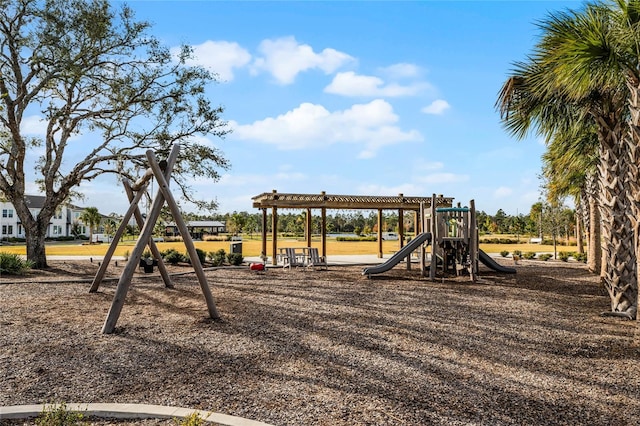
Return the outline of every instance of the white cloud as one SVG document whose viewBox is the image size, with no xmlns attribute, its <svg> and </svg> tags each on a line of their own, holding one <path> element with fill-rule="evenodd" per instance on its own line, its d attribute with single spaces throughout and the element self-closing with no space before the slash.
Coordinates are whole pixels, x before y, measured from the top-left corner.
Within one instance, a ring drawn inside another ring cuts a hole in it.
<svg viewBox="0 0 640 426">
<path fill-rule="evenodd" d="M 448 102 L 444 100 L 439 99 L 434 101 L 429 105 L 421 109 L 422 113 L 428 114 L 439 115 L 450 108 L 450 106 Z"/>
<path fill-rule="evenodd" d="M 233 122 L 228 123 L 234 130 L 230 137 L 242 140 L 251 140 L 273 145 L 282 150 L 290 150 L 326 147 L 333 144 L 355 144 L 363 146 L 359 158 L 370 158 L 376 155 L 378 150 L 385 146 L 405 142 L 423 141 L 422 137 L 418 131 L 414 130 L 405 131 L 396 126 L 398 118 L 390 104 L 383 100 L 378 99 L 365 104 L 357 104 L 346 110 L 330 112 L 324 106 L 308 103 L 304 103 L 292 110 L 273 118 L 269 118 L 249 124 L 243 125 Z"/>
<path fill-rule="evenodd" d="M 493 194 L 495 198 L 504 198 L 510 196 L 513 192 L 512 188 L 501 186 L 495 190 Z"/>
<path fill-rule="evenodd" d="M 383 68 L 381 68 L 381 72 L 393 79 L 405 78 L 418 77 L 420 73 L 420 68 L 414 64 L 404 63 L 399 63 Z"/>
<path fill-rule="evenodd" d="M 357 193 L 364 195 L 398 196 L 396 195 L 401 194 L 412 196 L 419 193 L 425 189 L 421 186 L 410 183 L 406 183 L 394 186 L 387 186 L 375 184 L 371 184 L 361 185 L 357 187 Z"/>
<path fill-rule="evenodd" d="M 294 37 L 285 37 L 273 40 L 269 39 L 261 41 L 258 49 L 262 56 L 256 59 L 253 64 L 253 72 L 265 71 L 269 73 L 281 84 L 289 84 L 293 83 L 297 75 L 301 72 L 317 68 L 327 74 L 331 74 L 347 63 L 355 59 L 349 55 L 327 47 L 319 53 L 314 52 L 311 46 L 304 44 L 299 44 Z"/>
<path fill-rule="evenodd" d="M 187 61 L 187 65 L 198 65 L 218 74 L 222 81 L 230 81 L 234 79 L 234 68 L 241 68 L 250 62 L 251 56 L 248 51 L 241 47 L 238 43 L 223 41 L 211 41 L 210 40 L 201 44 L 192 46 L 194 55 L 194 59 Z M 171 49 L 171 53 L 176 57 L 180 51 L 180 47 L 175 47 Z"/>
<path fill-rule="evenodd" d="M 427 161 L 423 159 L 416 159 L 414 163 L 413 167 L 416 173 L 422 174 L 422 173 L 436 170 L 440 170 L 444 168 L 444 163 L 435 161 Z"/>
<path fill-rule="evenodd" d="M 441 184 L 456 183 L 465 182 L 469 180 L 469 176 L 451 173 L 434 173 L 425 176 L 419 179 L 421 182 L 431 184 Z"/>
<path fill-rule="evenodd" d="M 408 96 L 412 96 L 417 94 L 429 86 L 425 83 L 416 83 L 409 85 L 402 85 L 395 83 L 391 83 L 387 84 L 380 78 L 373 76 L 358 75 L 351 71 L 347 72 L 338 73 L 333 80 L 324 90 L 325 92 L 345 96 L 391 97 Z"/>
</svg>

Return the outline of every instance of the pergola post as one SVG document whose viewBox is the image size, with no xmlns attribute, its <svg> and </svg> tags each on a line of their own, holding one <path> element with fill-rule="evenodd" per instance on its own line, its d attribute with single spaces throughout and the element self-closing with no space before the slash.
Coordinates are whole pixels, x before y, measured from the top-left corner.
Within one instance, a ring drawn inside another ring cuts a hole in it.
<svg viewBox="0 0 640 426">
<path fill-rule="evenodd" d="M 321 213 L 321 230 L 322 234 L 321 236 L 322 254 L 325 258 L 326 260 L 326 248 L 327 244 L 326 237 L 326 208 L 322 206 Z"/>
<path fill-rule="evenodd" d="M 266 256 L 267 250 L 267 227 L 268 221 L 267 214 L 267 210 L 266 208 L 262 208 L 262 224 L 261 235 L 262 239 L 261 243 L 261 256 Z"/>
<path fill-rule="evenodd" d="M 398 211 L 398 228 L 399 246 L 399 250 L 402 250 L 404 243 L 404 211 L 401 207 Z M 411 254 L 406 259 L 407 270 L 411 269 L 410 268 L 411 260 Z M 403 198 L 403 194 L 401 192 L 398 197 Z"/>
<path fill-rule="evenodd" d="M 272 264 L 277 265 L 277 228 L 278 223 L 277 212 L 277 207 L 273 206 L 272 209 Z"/>
<path fill-rule="evenodd" d="M 305 227 L 306 239 L 307 243 L 307 247 L 311 247 L 312 243 L 312 213 L 311 208 L 307 208 L 306 210 Z"/>
<path fill-rule="evenodd" d="M 382 223 L 383 211 L 382 209 L 378 209 L 377 222 L 377 226 L 378 230 L 377 234 L 378 244 L 378 258 L 383 258 L 383 254 L 382 233 Z"/>
</svg>

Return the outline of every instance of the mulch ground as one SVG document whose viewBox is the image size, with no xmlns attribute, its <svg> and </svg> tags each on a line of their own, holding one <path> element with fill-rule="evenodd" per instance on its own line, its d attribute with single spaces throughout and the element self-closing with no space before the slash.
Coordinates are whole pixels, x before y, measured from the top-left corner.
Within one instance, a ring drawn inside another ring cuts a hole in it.
<svg viewBox="0 0 640 426">
<path fill-rule="evenodd" d="M 580 263 L 521 261 L 515 274 L 500 274 L 483 268 L 478 282 L 472 284 L 467 277 L 439 277 L 434 283 L 401 266 L 371 280 L 361 275 L 362 267 L 330 267 L 328 271 L 316 271 L 271 269 L 260 275 L 244 267 L 207 270 L 206 275 L 222 319 L 210 320 L 196 276 L 183 266 L 171 267 L 175 289 L 165 288 L 159 275 L 136 272 L 114 334 L 100 334 L 123 266 L 109 265 L 108 277 L 96 294 L 87 293 L 98 264 L 85 261 L 50 262 L 51 269 L 20 277 L 0 276 L 0 405 L 71 402 L 111 402 L 173 405 L 214 411 L 280 425 L 637 425 L 640 411 L 640 328 L 637 322 L 599 316 L 610 307 L 608 297 L 596 278 Z"/>
</svg>

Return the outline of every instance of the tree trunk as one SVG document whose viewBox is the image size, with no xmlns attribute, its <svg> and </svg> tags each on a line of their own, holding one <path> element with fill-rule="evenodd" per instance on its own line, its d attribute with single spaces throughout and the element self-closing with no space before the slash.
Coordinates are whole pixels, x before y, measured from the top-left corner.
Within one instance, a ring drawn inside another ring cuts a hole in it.
<svg viewBox="0 0 640 426">
<path fill-rule="evenodd" d="M 635 309 L 637 301 L 636 270 L 635 250 L 631 222 L 627 214 L 627 210 L 629 206 L 626 183 L 628 167 L 627 141 L 620 139 L 628 136 L 627 132 L 622 131 L 621 125 L 612 120 L 614 124 L 608 123 L 606 117 L 600 117 L 599 123 L 601 131 L 599 172 L 600 176 L 600 206 L 602 218 L 604 243 L 604 251 L 606 258 L 606 268 L 603 282 L 609 294 L 611 303 L 611 312 L 617 313 L 632 314 L 635 318 Z"/>
<path fill-rule="evenodd" d="M 39 221 L 33 221 L 37 224 L 30 229 L 25 227 L 25 232 L 27 252 L 27 260 L 31 262 L 34 269 L 48 268 L 45 250 L 45 243 L 46 233 L 48 226 L 48 221 L 46 226 L 41 226 Z"/>
<path fill-rule="evenodd" d="M 575 218 L 576 222 L 575 232 L 576 236 L 577 253 L 582 254 L 584 253 L 583 240 L 583 235 L 581 223 L 582 223 L 581 216 L 580 214 L 576 214 Z"/>
<path fill-rule="evenodd" d="M 602 247 L 601 218 L 597 195 L 597 175 L 595 174 L 588 178 L 587 183 L 588 201 L 588 214 L 589 218 L 588 227 L 589 231 L 588 242 L 588 251 L 587 255 L 588 261 L 588 268 L 590 272 L 600 274 L 602 270 Z"/>
<path fill-rule="evenodd" d="M 628 218 L 631 224 L 633 231 L 634 242 L 635 266 L 636 279 L 633 284 L 634 284 L 635 297 L 633 301 L 633 305 L 635 309 L 634 316 L 640 320 L 637 315 L 637 310 L 640 303 L 638 292 L 638 284 L 637 279 L 640 268 L 640 169 L 639 165 L 640 159 L 640 81 L 635 75 L 629 81 L 628 87 L 630 91 L 629 108 L 630 114 L 629 133 L 629 137 L 625 139 L 628 158 L 626 182 L 628 184 L 627 199 L 630 208 L 628 214 Z"/>
</svg>

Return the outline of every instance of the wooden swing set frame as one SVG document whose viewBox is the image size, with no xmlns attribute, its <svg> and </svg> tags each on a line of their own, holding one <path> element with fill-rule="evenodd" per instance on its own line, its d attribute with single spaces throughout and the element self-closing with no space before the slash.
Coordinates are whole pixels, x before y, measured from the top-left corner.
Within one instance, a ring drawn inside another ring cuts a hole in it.
<svg viewBox="0 0 640 426">
<path fill-rule="evenodd" d="M 146 150 L 146 156 L 150 166 L 139 180 L 132 184 L 126 179 L 122 181 L 130 204 L 91 285 L 90 292 L 97 292 L 110 261 L 129 221 L 133 215 L 141 231 L 135 246 L 119 279 L 111 306 L 102 329 L 102 334 L 109 334 L 113 333 L 125 301 L 135 269 L 139 266 L 144 249 L 148 246 L 157 264 L 160 273 L 167 288 L 174 288 L 169 275 L 158 249 L 152 237 L 153 230 L 159 217 L 162 208 L 166 202 L 173 216 L 175 222 L 181 234 L 202 291 L 205 297 L 209 315 L 212 320 L 220 318 L 201 263 L 198 257 L 196 249 L 185 222 L 182 218 L 179 208 L 169 188 L 169 183 L 173 168 L 177 160 L 180 148 L 179 143 L 175 143 L 166 161 L 158 162 L 152 150 Z M 158 184 L 158 188 L 148 215 L 144 221 L 138 205 L 142 197 L 146 192 L 149 182 L 154 176 Z"/>
</svg>

